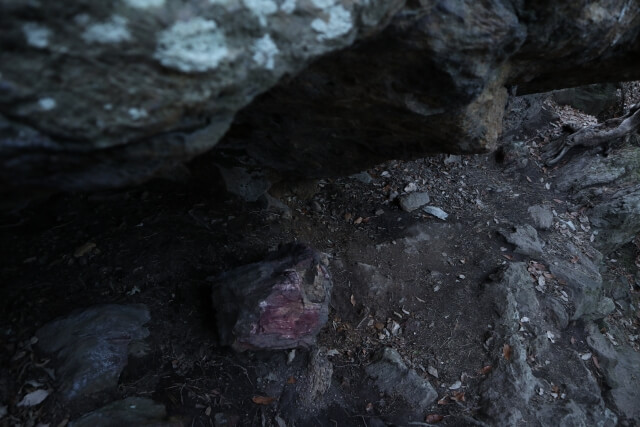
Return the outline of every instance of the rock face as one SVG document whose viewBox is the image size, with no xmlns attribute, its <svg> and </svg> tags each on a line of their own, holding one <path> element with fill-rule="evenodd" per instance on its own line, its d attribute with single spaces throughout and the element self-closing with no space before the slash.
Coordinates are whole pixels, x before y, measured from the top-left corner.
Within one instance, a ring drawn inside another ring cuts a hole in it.
<svg viewBox="0 0 640 427">
<path fill-rule="evenodd" d="M 292 243 L 283 246 L 276 252 L 269 255 L 264 261 L 243 266 L 223 274 L 214 281 L 212 293 L 213 304 L 217 311 L 217 326 L 222 343 L 233 346 L 236 350 L 259 349 L 284 349 L 302 346 L 307 347 L 315 343 L 315 337 L 328 319 L 328 307 L 332 285 L 329 274 L 318 253 L 304 245 Z"/>
<path fill-rule="evenodd" d="M 557 331 L 552 318 L 541 310 L 544 299 L 539 299 L 531 284 L 531 279 L 524 263 L 514 263 L 509 265 L 498 282 L 487 286 L 488 291 L 496 295 L 496 308 L 502 316 L 494 332 L 496 358 L 492 372 L 481 386 L 481 410 L 489 425 L 589 425 L 612 426 L 617 425 L 617 416 L 606 407 L 596 380 L 583 361 L 574 350 L 561 347 L 555 340 L 565 331 Z M 526 323 L 520 321 L 524 315 L 529 319 Z M 555 394 L 553 384 L 561 384 L 561 390 L 555 387 Z"/>
<path fill-rule="evenodd" d="M 341 0 L 249 0 L 237 1 L 124 0 L 117 2 L 26 2 L 9 0 L 2 2 L 0 17 L 0 181 L 3 186 L 45 186 L 70 189 L 110 187 L 137 182 L 214 147 L 236 120 L 215 156 L 223 154 L 293 175 L 313 177 L 354 172 L 385 159 L 414 157 L 441 152 L 474 153 L 491 150 L 500 132 L 508 85 L 516 85 L 526 93 L 615 79 L 628 80 L 640 77 L 640 18 L 638 0 L 550 2 L 428 0 L 419 2 L 396 0 L 353 1 Z M 238 116 L 239 111 L 277 83 Z"/>
</svg>

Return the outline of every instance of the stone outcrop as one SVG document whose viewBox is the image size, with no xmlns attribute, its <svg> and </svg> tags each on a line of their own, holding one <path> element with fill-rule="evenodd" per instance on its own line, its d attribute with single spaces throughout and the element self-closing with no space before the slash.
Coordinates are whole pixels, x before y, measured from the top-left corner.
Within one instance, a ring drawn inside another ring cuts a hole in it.
<svg viewBox="0 0 640 427">
<path fill-rule="evenodd" d="M 111 187 L 138 182 L 219 145 L 213 156 L 275 169 L 283 174 L 313 177 L 346 173 L 385 159 L 414 157 L 437 153 L 476 153 L 492 150 L 500 133 L 508 86 L 518 86 L 519 92 L 536 92 L 607 80 L 629 80 L 640 77 L 640 17 L 638 1 L 614 0 L 595 2 L 438 1 L 256 0 L 231 1 L 125 0 L 114 2 L 28 2 L 5 0 L 0 7 L 0 181 L 3 186 L 44 186 L 69 189 Z"/>
</svg>

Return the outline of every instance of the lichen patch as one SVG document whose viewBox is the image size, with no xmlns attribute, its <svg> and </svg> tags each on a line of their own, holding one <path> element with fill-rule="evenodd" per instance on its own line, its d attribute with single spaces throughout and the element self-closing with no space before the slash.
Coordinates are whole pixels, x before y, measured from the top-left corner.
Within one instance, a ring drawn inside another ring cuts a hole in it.
<svg viewBox="0 0 640 427">
<path fill-rule="evenodd" d="M 46 48 L 49 44 L 49 40 L 51 33 L 49 29 L 39 24 L 31 22 L 27 22 L 22 27 L 23 33 L 26 39 L 28 45 L 37 48 Z"/>
<path fill-rule="evenodd" d="M 46 98 L 42 98 L 38 100 L 38 104 L 41 110 L 45 111 L 49 111 L 55 109 L 57 105 L 57 103 L 54 98 L 47 97 Z"/>
<path fill-rule="evenodd" d="M 158 38 L 157 47 L 154 56 L 163 66 L 186 72 L 201 72 L 216 69 L 223 60 L 230 55 L 224 34 L 218 27 L 215 21 L 202 18 L 195 18 L 190 20 L 176 23 L 165 31 L 161 32 Z"/>
<path fill-rule="evenodd" d="M 125 0 L 125 3 L 130 7 L 138 9 L 148 9 L 161 7 L 165 5 L 165 0 Z"/>
<path fill-rule="evenodd" d="M 121 16 L 115 15 L 108 21 L 89 25 L 82 35 L 82 37 L 85 41 L 90 43 L 111 44 L 115 44 L 132 39 L 131 35 L 127 27 L 127 19 Z"/>
<path fill-rule="evenodd" d="M 254 42 L 253 49 L 254 52 L 252 60 L 260 66 L 273 71 L 275 64 L 275 57 L 279 54 L 279 50 L 277 46 L 270 36 L 269 34 L 265 34 L 262 38 L 258 39 Z"/>
<path fill-rule="evenodd" d="M 330 7 L 326 10 L 329 17 L 328 22 L 319 18 L 312 21 L 311 26 L 313 30 L 319 33 L 317 36 L 317 40 L 322 41 L 330 39 L 334 39 L 348 33 L 352 29 L 353 25 L 350 12 L 341 5 L 338 4 Z M 315 0 L 319 2 L 321 0 Z"/>
<path fill-rule="evenodd" d="M 148 114 L 146 110 L 142 108 L 130 108 L 128 111 L 129 116 L 134 120 L 137 120 L 142 119 L 148 117 Z"/>
<path fill-rule="evenodd" d="M 290 14 L 294 12 L 296 8 L 296 0 L 286 0 L 281 4 L 280 9 L 281 11 L 287 14 Z"/>
<path fill-rule="evenodd" d="M 267 17 L 277 12 L 278 10 L 278 5 L 272 0 L 243 0 L 244 5 L 257 17 L 259 22 L 261 26 L 267 26 Z"/>
<path fill-rule="evenodd" d="M 317 8 L 324 9 L 328 8 L 336 4 L 337 0 L 311 0 L 312 4 Z"/>
</svg>

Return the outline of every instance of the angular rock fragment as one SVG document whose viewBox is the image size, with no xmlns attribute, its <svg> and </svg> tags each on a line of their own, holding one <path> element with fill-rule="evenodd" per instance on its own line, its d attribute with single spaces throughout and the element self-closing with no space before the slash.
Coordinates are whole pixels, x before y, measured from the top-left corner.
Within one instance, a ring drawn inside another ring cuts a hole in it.
<svg viewBox="0 0 640 427">
<path fill-rule="evenodd" d="M 506 232 L 502 233 L 506 240 L 510 243 L 517 247 L 514 252 L 533 257 L 540 257 L 542 254 L 542 248 L 544 247 L 544 243 L 539 238 L 536 230 L 531 225 L 525 225 L 523 226 L 517 226 L 514 232 L 510 233 Z"/>
<path fill-rule="evenodd" d="M 217 326 L 221 342 L 239 351 L 251 349 L 285 349 L 313 345 L 317 334 L 328 320 L 328 307 L 332 285 L 329 272 L 319 253 L 305 245 L 297 243 L 283 245 L 275 252 L 268 255 L 263 261 L 243 266 L 224 273 L 214 280 L 212 292 L 212 303 L 217 312 Z"/>
<path fill-rule="evenodd" d="M 62 382 L 61 389 L 65 397 L 69 399 L 115 387 L 121 372 L 127 364 L 129 344 L 135 340 L 142 340 L 149 335 L 148 329 L 142 326 L 150 320 L 149 310 L 143 304 L 129 305 L 120 305 L 111 304 L 97 306 L 75 312 L 64 318 L 52 321 L 37 331 L 38 345 L 44 352 L 55 354 L 60 362 L 56 371 Z"/>
<path fill-rule="evenodd" d="M 445 211 L 438 207 L 432 206 L 425 206 L 423 209 L 424 212 L 433 216 L 439 219 L 444 220 L 448 217 L 448 215 Z"/>
<path fill-rule="evenodd" d="M 429 203 L 430 198 L 427 192 L 415 192 L 407 194 L 400 197 L 399 200 L 400 207 L 407 212 L 411 212 Z"/>
<path fill-rule="evenodd" d="M 429 382 L 418 375 L 415 370 L 408 368 L 397 351 L 391 348 L 386 347 L 376 355 L 376 361 L 365 368 L 368 375 L 374 378 L 377 386 L 381 391 L 391 394 L 396 394 L 403 397 L 408 403 L 417 409 L 423 411 L 427 409 L 437 398 L 437 393 Z"/>
</svg>

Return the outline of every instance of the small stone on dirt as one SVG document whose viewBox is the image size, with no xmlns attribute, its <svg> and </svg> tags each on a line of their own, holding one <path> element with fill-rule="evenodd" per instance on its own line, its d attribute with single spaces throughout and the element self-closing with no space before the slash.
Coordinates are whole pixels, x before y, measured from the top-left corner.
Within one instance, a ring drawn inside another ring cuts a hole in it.
<svg viewBox="0 0 640 427">
<path fill-rule="evenodd" d="M 369 173 L 365 172 L 361 172 L 350 176 L 350 178 L 351 178 L 360 182 L 364 184 L 369 184 L 373 182 L 373 179 Z"/>
<path fill-rule="evenodd" d="M 531 217 L 536 228 L 543 230 L 547 230 L 551 228 L 553 224 L 553 214 L 551 208 L 541 205 L 535 205 L 528 208 L 528 211 Z"/>
<path fill-rule="evenodd" d="M 429 214 L 439 219 L 444 220 L 448 217 L 448 215 L 445 211 L 438 207 L 432 206 L 426 206 L 421 209 L 426 213 Z"/>
<path fill-rule="evenodd" d="M 427 192 L 414 192 L 412 193 L 403 195 L 399 197 L 399 202 L 400 206 L 403 210 L 407 212 L 411 212 L 429 203 L 430 198 Z"/>
<path fill-rule="evenodd" d="M 541 257 L 544 244 L 539 238 L 537 232 L 532 226 L 528 225 L 523 226 L 517 226 L 514 232 L 509 233 L 507 232 L 501 232 L 507 241 L 515 246 L 516 246 L 515 252 L 521 254 L 533 257 Z"/>
</svg>

